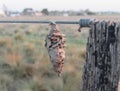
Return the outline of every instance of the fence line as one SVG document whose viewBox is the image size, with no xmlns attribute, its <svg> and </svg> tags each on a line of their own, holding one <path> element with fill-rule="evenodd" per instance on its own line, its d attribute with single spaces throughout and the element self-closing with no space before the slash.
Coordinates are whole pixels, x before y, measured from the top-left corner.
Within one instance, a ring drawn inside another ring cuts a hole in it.
<svg viewBox="0 0 120 91">
<path fill-rule="evenodd" d="M 92 20 L 88 19 L 81 19 L 78 21 L 56 21 L 42 20 L 0 20 L 0 23 L 34 23 L 41 24 L 39 23 L 44 24 L 48 24 L 52 22 L 55 22 L 57 24 L 78 24 L 82 27 L 89 27 L 90 24 Z"/>
</svg>

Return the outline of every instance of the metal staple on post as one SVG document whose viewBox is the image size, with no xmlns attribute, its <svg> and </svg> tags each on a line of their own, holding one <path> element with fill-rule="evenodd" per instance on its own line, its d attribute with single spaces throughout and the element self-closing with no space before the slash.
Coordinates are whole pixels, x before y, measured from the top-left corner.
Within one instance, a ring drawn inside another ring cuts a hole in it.
<svg viewBox="0 0 120 91">
<path fill-rule="evenodd" d="M 89 27 L 91 20 L 89 19 L 80 19 L 79 23 L 80 27 Z"/>
</svg>

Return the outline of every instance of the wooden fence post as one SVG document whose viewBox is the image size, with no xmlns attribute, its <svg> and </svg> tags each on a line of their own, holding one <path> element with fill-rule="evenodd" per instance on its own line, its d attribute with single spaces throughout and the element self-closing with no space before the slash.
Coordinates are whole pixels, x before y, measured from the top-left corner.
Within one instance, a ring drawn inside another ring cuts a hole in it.
<svg viewBox="0 0 120 91">
<path fill-rule="evenodd" d="M 120 23 L 113 22 L 99 21 L 94 21 L 91 23 L 88 40 L 87 44 L 86 61 L 84 66 L 83 79 L 82 87 L 80 91 L 118 91 L 118 83 L 120 79 Z"/>
</svg>

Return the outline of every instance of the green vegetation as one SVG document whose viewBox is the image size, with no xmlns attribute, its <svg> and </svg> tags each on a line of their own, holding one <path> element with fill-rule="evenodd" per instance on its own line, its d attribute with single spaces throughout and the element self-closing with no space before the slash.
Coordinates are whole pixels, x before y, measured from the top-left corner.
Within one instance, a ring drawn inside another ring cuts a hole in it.
<svg viewBox="0 0 120 91">
<path fill-rule="evenodd" d="M 77 32 L 77 31 L 73 26 L 69 26 L 69 27 L 61 25 L 60 31 L 66 34 L 66 41 L 67 39 L 66 45 L 67 45 L 65 49 L 66 51 L 66 57 L 62 75 L 62 77 L 58 77 L 56 73 L 53 70 L 52 65 L 49 60 L 49 55 L 48 57 L 47 51 L 44 46 L 45 41 L 44 41 L 46 36 L 49 31 L 49 26 L 30 24 L 31 25 L 23 24 L 17 24 L 19 25 L 13 24 L 14 25 L 8 24 L 1 24 L 0 27 L 0 91 L 79 91 L 82 77 L 82 71 L 85 58 L 86 46 L 87 37 L 87 33 L 86 31 L 82 31 L 81 33 Z"/>
</svg>

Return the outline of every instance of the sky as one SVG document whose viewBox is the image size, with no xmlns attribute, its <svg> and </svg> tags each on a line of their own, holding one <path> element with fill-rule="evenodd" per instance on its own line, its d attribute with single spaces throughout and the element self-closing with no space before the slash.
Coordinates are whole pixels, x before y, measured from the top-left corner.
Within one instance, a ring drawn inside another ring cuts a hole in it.
<svg viewBox="0 0 120 91">
<path fill-rule="evenodd" d="M 43 8 L 47 8 L 49 10 L 74 10 L 76 11 L 88 9 L 92 11 L 115 11 L 120 12 L 120 0 L 0 0 L 0 7 L 1 9 L 3 4 L 6 5 L 9 10 L 14 10 L 21 11 L 25 8 L 33 8 L 35 10 L 42 10 Z"/>
</svg>

